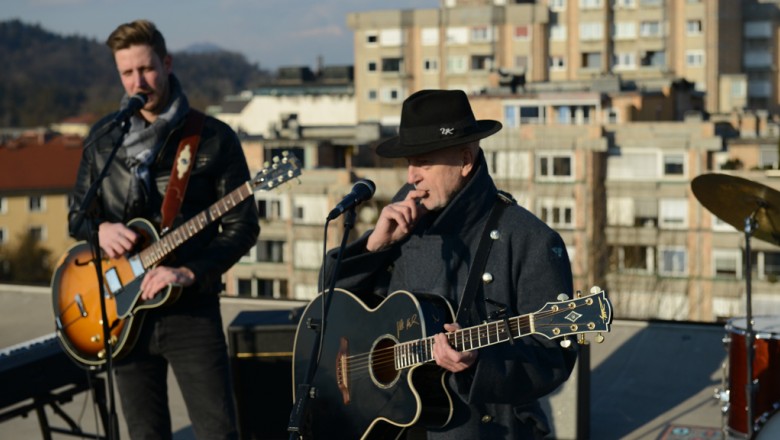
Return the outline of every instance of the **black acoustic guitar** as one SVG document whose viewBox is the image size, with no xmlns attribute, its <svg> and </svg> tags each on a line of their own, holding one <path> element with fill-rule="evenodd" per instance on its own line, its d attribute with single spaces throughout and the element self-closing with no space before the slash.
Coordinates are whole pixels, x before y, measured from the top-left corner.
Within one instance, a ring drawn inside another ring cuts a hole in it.
<svg viewBox="0 0 780 440">
<path fill-rule="evenodd" d="M 445 383 L 445 371 L 433 362 L 433 335 L 444 331 L 443 324 L 453 322 L 453 312 L 449 303 L 441 297 L 432 295 L 415 295 L 405 291 L 394 292 L 373 309 L 347 290 L 336 290 L 333 294 L 322 344 L 319 366 L 312 383 L 307 415 L 302 431 L 305 437 L 335 439 L 396 438 L 409 426 L 442 427 L 448 423 L 452 415 L 452 400 Z M 536 312 L 486 323 L 447 334 L 450 343 L 457 351 L 465 352 L 531 335 L 539 335 L 550 339 L 591 332 L 609 332 L 612 318 L 611 304 L 603 291 L 595 286 L 589 295 L 569 300 L 548 303 Z M 296 333 L 293 363 L 294 391 L 307 380 L 308 366 L 318 334 L 310 326 L 321 321 L 323 295 L 319 294 L 304 310 Z M 570 343 L 567 337 L 561 345 Z"/>
</svg>

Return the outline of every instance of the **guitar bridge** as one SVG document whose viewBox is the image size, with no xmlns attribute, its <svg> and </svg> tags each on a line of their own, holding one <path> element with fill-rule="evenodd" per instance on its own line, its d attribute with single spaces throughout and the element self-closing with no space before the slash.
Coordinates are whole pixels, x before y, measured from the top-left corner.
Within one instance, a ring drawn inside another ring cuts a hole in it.
<svg viewBox="0 0 780 440">
<path fill-rule="evenodd" d="M 340 345 L 338 353 L 336 357 L 336 379 L 338 387 L 341 392 L 343 401 L 345 405 L 350 403 L 349 389 L 349 385 L 348 381 L 349 377 L 348 350 L 348 340 L 342 337 L 340 340 Z"/>
</svg>

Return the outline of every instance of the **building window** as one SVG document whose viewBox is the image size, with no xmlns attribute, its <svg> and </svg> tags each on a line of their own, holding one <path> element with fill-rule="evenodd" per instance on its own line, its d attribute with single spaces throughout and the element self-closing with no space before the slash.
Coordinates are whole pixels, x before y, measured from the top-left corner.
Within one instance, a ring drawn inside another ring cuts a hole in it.
<svg viewBox="0 0 780 440">
<path fill-rule="evenodd" d="M 491 151 L 485 153 L 486 158 L 492 177 L 500 179 L 508 179 L 517 180 L 526 179 L 529 174 L 529 156 L 527 152 L 515 151 Z"/>
<path fill-rule="evenodd" d="M 773 35 L 774 27 L 771 21 L 746 21 L 744 24 L 744 36 L 748 38 L 769 38 Z"/>
<path fill-rule="evenodd" d="M 0 214 L 4 214 L 7 213 L 7 198 L 0 196 Z"/>
<path fill-rule="evenodd" d="M 260 240 L 257 245 L 256 257 L 258 262 L 272 262 L 279 263 L 284 262 L 284 253 L 285 241 Z"/>
<path fill-rule="evenodd" d="M 528 56 L 524 55 L 516 55 L 514 59 L 514 67 L 520 69 L 524 71 L 528 71 L 529 67 L 529 60 Z"/>
<path fill-rule="evenodd" d="M 554 55 L 549 57 L 549 66 L 551 70 L 564 70 L 565 68 L 565 57 L 563 56 L 556 56 Z"/>
<path fill-rule="evenodd" d="M 599 22 L 589 22 L 585 23 L 581 23 L 579 26 L 580 34 L 580 40 L 602 40 L 604 35 L 603 32 L 603 24 Z"/>
<path fill-rule="evenodd" d="M 643 6 L 659 6 L 662 4 L 662 0 L 640 0 L 640 5 Z"/>
<path fill-rule="evenodd" d="M 573 158 L 571 154 L 538 153 L 537 156 L 537 170 L 536 175 L 539 180 L 573 180 Z"/>
<path fill-rule="evenodd" d="M 582 54 L 582 67 L 588 69 L 598 69 L 602 67 L 602 54 L 599 52 L 587 52 Z"/>
<path fill-rule="evenodd" d="M 742 279 L 742 258 L 740 250 L 713 249 L 713 276 L 717 278 Z"/>
<path fill-rule="evenodd" d="M 461 27 L 452 27 L 446 29 L 447 45 L 463 45 L 468 44 L 470 31 L 469 28 Z"/>
<path fill-rule="evenodd" d="M 553 108 L 557 111 L 558 119 L 558 123 L 562 125 L 567 125 L 572 124 L 573 114 L 572 107 L 568 106 L 560 106 Z"/>
<path fill-rule="evenodd" d="M 375 61 L 369 61 L 367 64 L 367 69 L 365 69 L 369 72 L 376 72 L 377 70 L 377 62 Z"/>
<path fill-rule="evenodd" d="M 616 52 L 613 56 L 613 70 L 631 70 L 637 68 L 636 61 L 636 54 L 632 52 Z"/>
<path fill-rule="evenodd" d="M 669 229 L 684 229 L 688 227 L 687 219 L 688 203 L 687 199 L 682 198 L 678 199 L 663 199 L 659 200 L 659 227 Z"/>
<path fill-rule="evenodd" d="M 402 98 L 402 94 L 400 89 L 391 87 L 387 88 L 382 88 L 382 102 L 399 102 Z"/>
<path fill-rule="evenodd" d="M 376 101 L 377 99 L 377 90 L 375 89 L 369 89 L 367 92 L 367 99 L 370 101 Z"/>
<path fill-rule="evenodd" d="M 42 241 L 46 240 L 46 231 L 45 227 L 41 226 L 31 226 L 29 229 L 29 233 L 32 239 L 36 241 Z"/>
<path fill-rule="evenodd" d="M 41 212 L 45 210 L 45 198 L 42 196 L 30 196 L 28 200 L 28 206 L 29 212 Z"/>
<path fill-rule="evenodd" d="M 314 240 L 297 240 L 294 245 L 294 267 L 302 269 L 319 269 L 322 263 L 321 259 L 322 257 L 322 242 Z"/>
<path fill-rule="evenodd" d="M 685 276 L 687 273 L 687 250 L 683 247 L 667 247 L 663 248 L 659 248 L 659 273 L 666 276 Z"/>
<path fill-rule="evenodd" d="M 488 42 L 493 41 L 493 34 L 492 29 L 487 26 L 479 26 L 471 28 L 471 42 L 475 43 Z"/>
<path fill-rule="evenodd" d="M 642 21 L 640 24 L 640 35 L 644 37 L 656 37 L 661 35 L 661 25 L 660 21 Z"/>
<path fill-rule="evenodd" d="M 701 50 L 689 50 L 685 52 L 686 65 L 690 67 L 702 67 L 704 64 L 704 52 Z"/>
<path fill-rule="evenodd" d="M 666 67 L 665 55 L 665 51 L 646 51 L 644 55 L 641 57 L 640 62 L 641 66 L 646 67 Z"/>
<path fill-rule="evenodd" d="M 649 246 L 631 245 L 625 246 L 610 246 L 609 250 L 610 260 L 610 268 L 612 272 L 633 273 L 640 273 L 649 274 L 655 271 L 654 248 Z"/>
<path fill-rule="evenodd" d="M 543 198 L 538 201 L 538 211 L 540 219 L 552 228 L 573 228 L 574 224 L 574 201 L 570 199 Z"/>
<path fill-rule="evenodd" d="M 374 32 L 367 32 L 366 35 L 366 45 L 371 46 L 377 45 L 379 42 L 379 38 L 378 33 Z"/>
<path fill-rule="evenodd" d="M 462 73 L 467 71 L 467 58 L 464 56 L 450 56 L 447 61 L 447 71 L 451 73 Z"/>
<path fill-rule="evenodd" d="M 753 265 L 759 269 L 758 276 L 759 279 L 766 280 L 773 282 L 780 280 L 780 252 L 770 252 L 764 251 L 759 253 L 758 258 L 754 259 L 757 264 Z"/>
<path fill-rule="evenodd" d="M 400 72 L 402 69 L 402 58 L 382 58 L 382 72 Z"/>
<path fill-rule="evenodd" d="M 426 72 L 437 72 L 438 70 L 438 59 L 436 58 L 426 58 L 423 62 L 423 70 Z"/>
<path fill-rule="evenodd" d="M 471 55 L 471 71 L 477 71 L 490 70 L 493 64 L 493 60 L 492 56 L 486 55 Z"/>
<path fill-rule="evenodd" d="M 514 29 L 514 39 L 517 40 L 528 40 L 530 39 L 530 35 L 529 26 L 525 25 L 521 26 L 516 26 Z"/>
<path fill-rule="evenodd" d="M 579 0 L 579 3 L 580 9 L 595 9 L 600 8 L 604 5 L 603 4 L 602 0 Z"/>
<path fill-rule="evenodd" d="M 703 28 L 702 21 L 698 19 L 691 20 L 686 20 L 686 31 L 688 35 L 698 35 L 702 34 Z"/>
<path fill-rule="evenodd" d="M 636 26 L 636 22 L 620 21 L 622 22 L 617 22 L 613 25 L 612 34 L 613 39 L 619 40 L 620 39 L 635 39 L 637 35 Z"/>
<path fill-rule="evenodd" d="M 380 32 L 380 42 L 379 40 L 381 46 L 390 47 L 401 46 L 404 42 L 402 30 L 400 29 L 385 29 Z"/>
<path fill-rule="evenodd" d="M 274 220 L 282 218 L 281 211 L 281 200 L 267 200 L 261 199 L 257 201 L 259 213 L 261 219 Z"/>
<path fill-rule="evenodd" d="M 439 43 L 439 28 L 423 28 L 421 32 L 421 42 L 423 46 L 437 46 Z"/>
<path fill-rule="evenodd" d="M 617 109 L 615 108 L 606 108 L 604 111 L 604 118 L 607 124 L 615 124 L 619 123 L 619 113 Z"/>
<path fill-rule="evenodd" d="M 558 24 L 554 24 L 550 26 L 550 40 L 555 41 L 565 41 L 567 37 L 567 26 Z"/>
<path fill-rule="evenodd" d="M 0 227 L 0 245 L 6 244 L 5 243 L 7 239 L 7 233 L 5 228 Z"/>
<path fill-rule="evenodd" d="M 635 8 L 636 6 L 636 0 L 613 0 L 613 3 L 612 3 L 615 8 Z"/>
<path fill-rule="evenodd" d="M 685 176 L 685 155 L 682 153 L 676 153 L 672 154 L 663 154 L 663 172 L 664 176 L 681 177 Z"/>
<path fill-rule="evenodd" d="M 562 11 L 566 9 L 566 6 L 567 0 L 548 0 L 548 4 L 550 9 L 554 11 Z"/>
</svg>

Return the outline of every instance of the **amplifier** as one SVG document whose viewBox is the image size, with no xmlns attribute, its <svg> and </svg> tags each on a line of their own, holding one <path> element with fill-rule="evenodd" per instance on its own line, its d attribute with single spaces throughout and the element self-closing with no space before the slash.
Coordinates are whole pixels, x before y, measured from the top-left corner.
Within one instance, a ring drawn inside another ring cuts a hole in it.
<svg viewBox="0 0 780 440">
<path fill-rule="evenodd" d="M 287 427 L 293 403 L 292 390 L 292 359 L 295 333 L 301 309 L 283 310 L 244 311 L 239 313 L 228 327 L 228 347 L 231 364 L 233 387 L 236 400 L 239 435 L 242 440 L 261 439 L 289 439 Z"/>
</svg>

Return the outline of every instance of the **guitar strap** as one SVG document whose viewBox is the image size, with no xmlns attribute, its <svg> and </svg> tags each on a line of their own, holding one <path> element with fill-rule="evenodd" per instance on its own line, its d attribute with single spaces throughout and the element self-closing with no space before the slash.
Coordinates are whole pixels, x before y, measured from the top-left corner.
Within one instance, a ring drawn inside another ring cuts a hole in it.
<svg viewBox="0 0 780 440">
<path fill-rule="evenodd" d="M 482 274 L 486 265 L 488 255 L 494 239 L 490 236 L 492 231 L 494 230 L 501 215 L 506 208 L 516 202 L 510 194 L 499 190 L 498 195 L 498 200 L 493 206 L 484 227 L 478 247 L 470 268 L 466 284 L 462 293 L 455 319 L 456 322 L 466 325 L 468 323 L 462 321 L 468 319 L 475 304 L 474 300 Z"/>
<path fill-rule="evenodd" d="M 160 229 L 162 234 L 173 225 L 174 220 L 178 214 L 183 201 L 189 178 L 199 146 L 202 128 L 206 115 L 192 108 L 186 118 L 182 136 L 171 171 L 168 185 L 162 205 L 162 219 Z"/>
</svg>

